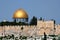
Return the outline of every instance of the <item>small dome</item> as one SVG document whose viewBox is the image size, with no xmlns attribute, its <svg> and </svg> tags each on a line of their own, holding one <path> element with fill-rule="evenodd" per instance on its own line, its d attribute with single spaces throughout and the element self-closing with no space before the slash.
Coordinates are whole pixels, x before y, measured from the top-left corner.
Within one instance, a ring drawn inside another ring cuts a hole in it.
<svg viewBox="0 0 60 40">
<path fill-rule="evenodd" d="M 13 15 L 13 18 L 16 18 L 14 19 L 19 18 L 28 18 L 28 16 L 26 12 L 22 9 L 19 9 L 15 11 Z"/>
</svg>

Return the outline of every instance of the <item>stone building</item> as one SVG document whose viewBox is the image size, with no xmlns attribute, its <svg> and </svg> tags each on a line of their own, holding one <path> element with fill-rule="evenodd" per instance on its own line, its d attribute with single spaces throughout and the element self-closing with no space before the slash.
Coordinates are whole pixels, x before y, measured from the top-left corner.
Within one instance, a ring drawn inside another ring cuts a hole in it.
<svg viewBox="0 0 60 40">
<path fill-rule="evenodd" d="M 13 26 L 15 25 L 11 26 L 12 25 L 5 26 L 7 25 L 3 26 L 0 26 L 0 36 L 5 35 L 9 35 L 13 34 L 16 35 L 20 35 L 31 36 L 36 37 L 34 36 L 39 36 L 44 35 L 44 31 L 47 35 L 54 35 L 52 34 L 59 35 L 60 33 L 60 25 L 59 24 L 55 24 L 53 20 L 46 20 L 48 21 L 44 20 L 37 20 L 37 25 L 20 25 L 22 26 L 17 25 Z M 17 19 L 24 19 L 24 21 L 27 17 L 28 19 L 28 14 L 27 16 L 25 11 L 23 11 L 19 10 L 16 14 L 15 13 L 13 18 L 15 18 L 16 22 L 19 21 Z M 20 28 L 24 27 L 23 28 L 23 29 Z M 25 12 L 25 13 L 24 14 L 24 12 Z M 16 16 L 15 17 L 15 15 L 16 15 Z M 22 20 L 19 20 L 20 21 Z M 54 30 L 54 28 L 55 28 L 55 29 Z"/>
</svg>

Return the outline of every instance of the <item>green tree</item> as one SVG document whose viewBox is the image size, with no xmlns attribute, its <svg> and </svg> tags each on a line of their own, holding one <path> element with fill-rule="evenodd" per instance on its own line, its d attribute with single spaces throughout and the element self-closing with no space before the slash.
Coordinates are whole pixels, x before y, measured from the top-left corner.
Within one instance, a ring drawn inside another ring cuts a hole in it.
<svg viewBox="0 0 60 40">
<path fill-rule="evenodd" d="M 15 40 L 19 40 L 18 37 L 15 37 Z"/>
<path fill-rule="evenodd" d="M 47 36 L 45 32 L 44 33 L 44 40 L 47 40 Z"/>
<path fill-rule="evenodd" d="M 23 37 L 21 36 L 18 38 L 21 39 Z"/>
<path fill-rule="evenodd" d="M 14 35 L 12 34 L 11 38 L 14 39 Z"/>
<path fill-rule="evenodd" d="M 22 39 L 27 39 L 27 37 L 25 36 L 23 36 Z"/>
<path fill-rule="evenodd" d="M 60 34 L 58 37 L 58 40 L 60 40 Z"/>
<path fill-rule="evenodd" d="M 21 27 L 21 31 L 22 30 L 25 28 Z"/>
<path fill-rule="evenodd" d="M 43 20 L 41 16 L 39 20 Z"/>
<path fill-rule="evenodd" d="M 2 38 L 4 37 L 0 37 L 0 40 L 4 39 Z"/>
<path fill-rule="evenodd" d="M 30 25 L 37 25 L 37 19 L 34 15 L 30 22 Z"/>
<path fill-rule="evenodd" d="M 53 40 L 56 40 L 56 38 L 53 38 Z"/>
</svg>

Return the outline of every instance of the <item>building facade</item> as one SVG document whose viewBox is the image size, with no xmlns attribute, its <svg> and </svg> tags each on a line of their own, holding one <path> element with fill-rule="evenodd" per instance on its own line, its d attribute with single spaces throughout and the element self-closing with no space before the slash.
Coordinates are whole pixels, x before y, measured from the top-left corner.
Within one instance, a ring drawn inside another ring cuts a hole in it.
<svg viewBox="0 0 60 40">
<path fill-rule="evenodd" d="M 47 35 L 54 35 L 52 34 L 59 35 L 60 33 L 60 25 L 58 25 L 54 24 L 54 21 L 50 20 L 49 21 L 41 20 L 37 20 L 37 25 L 26 25 L 18 26 L 20 25 L 16 26 L 0 26 L 0 36 L 4 35 L 8 35 L 13 34 L 18 36 L 18 35 L 31 36 L 36 37 L 34 36 L 39 36 L 44 35 L 44 31 Z M 23 30 L 22 28 L 23 26 Z M 54 28 L 55 28 L 55 29 L 54 30 Z"/>
</svg>

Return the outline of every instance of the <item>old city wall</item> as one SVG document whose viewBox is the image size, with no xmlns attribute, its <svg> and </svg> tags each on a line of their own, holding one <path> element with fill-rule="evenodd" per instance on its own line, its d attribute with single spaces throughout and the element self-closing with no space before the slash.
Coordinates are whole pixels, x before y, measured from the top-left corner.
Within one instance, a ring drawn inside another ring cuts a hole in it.
<svg viewBox="0 0 60 40">
<path fill-rule="evenodd" d="M 35 27 L 36 29 L 36 26 L 25 26 L 27 25 L 23 26 L 0 26 L 0 35 L 4 34 L 5 35 L 16 34 L 25 35 L 29 36 L 30 34 L 30 36 L 34 34 L 34 31 L 36 31 Z M 21 28 L 23 27 L 23 29 Z"/>
<path fill-rule="evenodd" d="M 56 25 L 55 26 L 54 21 L 37 21 L 37 25 L 35 26 L 36 25 L 31 25 L 19 26 L 0 26 L 0 35 L 4 35 L 2 34 L 7 35 L 13 34 L 18 35 L 16 34 L 22 35 L 30 36 L 34 35 L 32 36 L 37 36 L 44 35 L 44 31 L 47 35 L 56 34 L 56 35 L 60 34 L 60 25 Z M 55 31 L 54 29 L 54 24 L 56 29 Z M 23 29 L 20 28 L 24 27 L 23 28 Z"/>
<path fill-rule="evenodd" d="M 38 19 L 37 24 L 38 34 L 43 35 L 44 33 L 44 31 L 47 35 L 55 33 L 53 32 L 54 30 L 54 21 L 48 20 L 50 21 L 41 20 L 39 21 Z"/>
<path fill-rule="evenodd" d="M 56 25 L 55 26 L 55 33 L 56 35 L 60 35 L 60 24 Z"/>
</svg>

